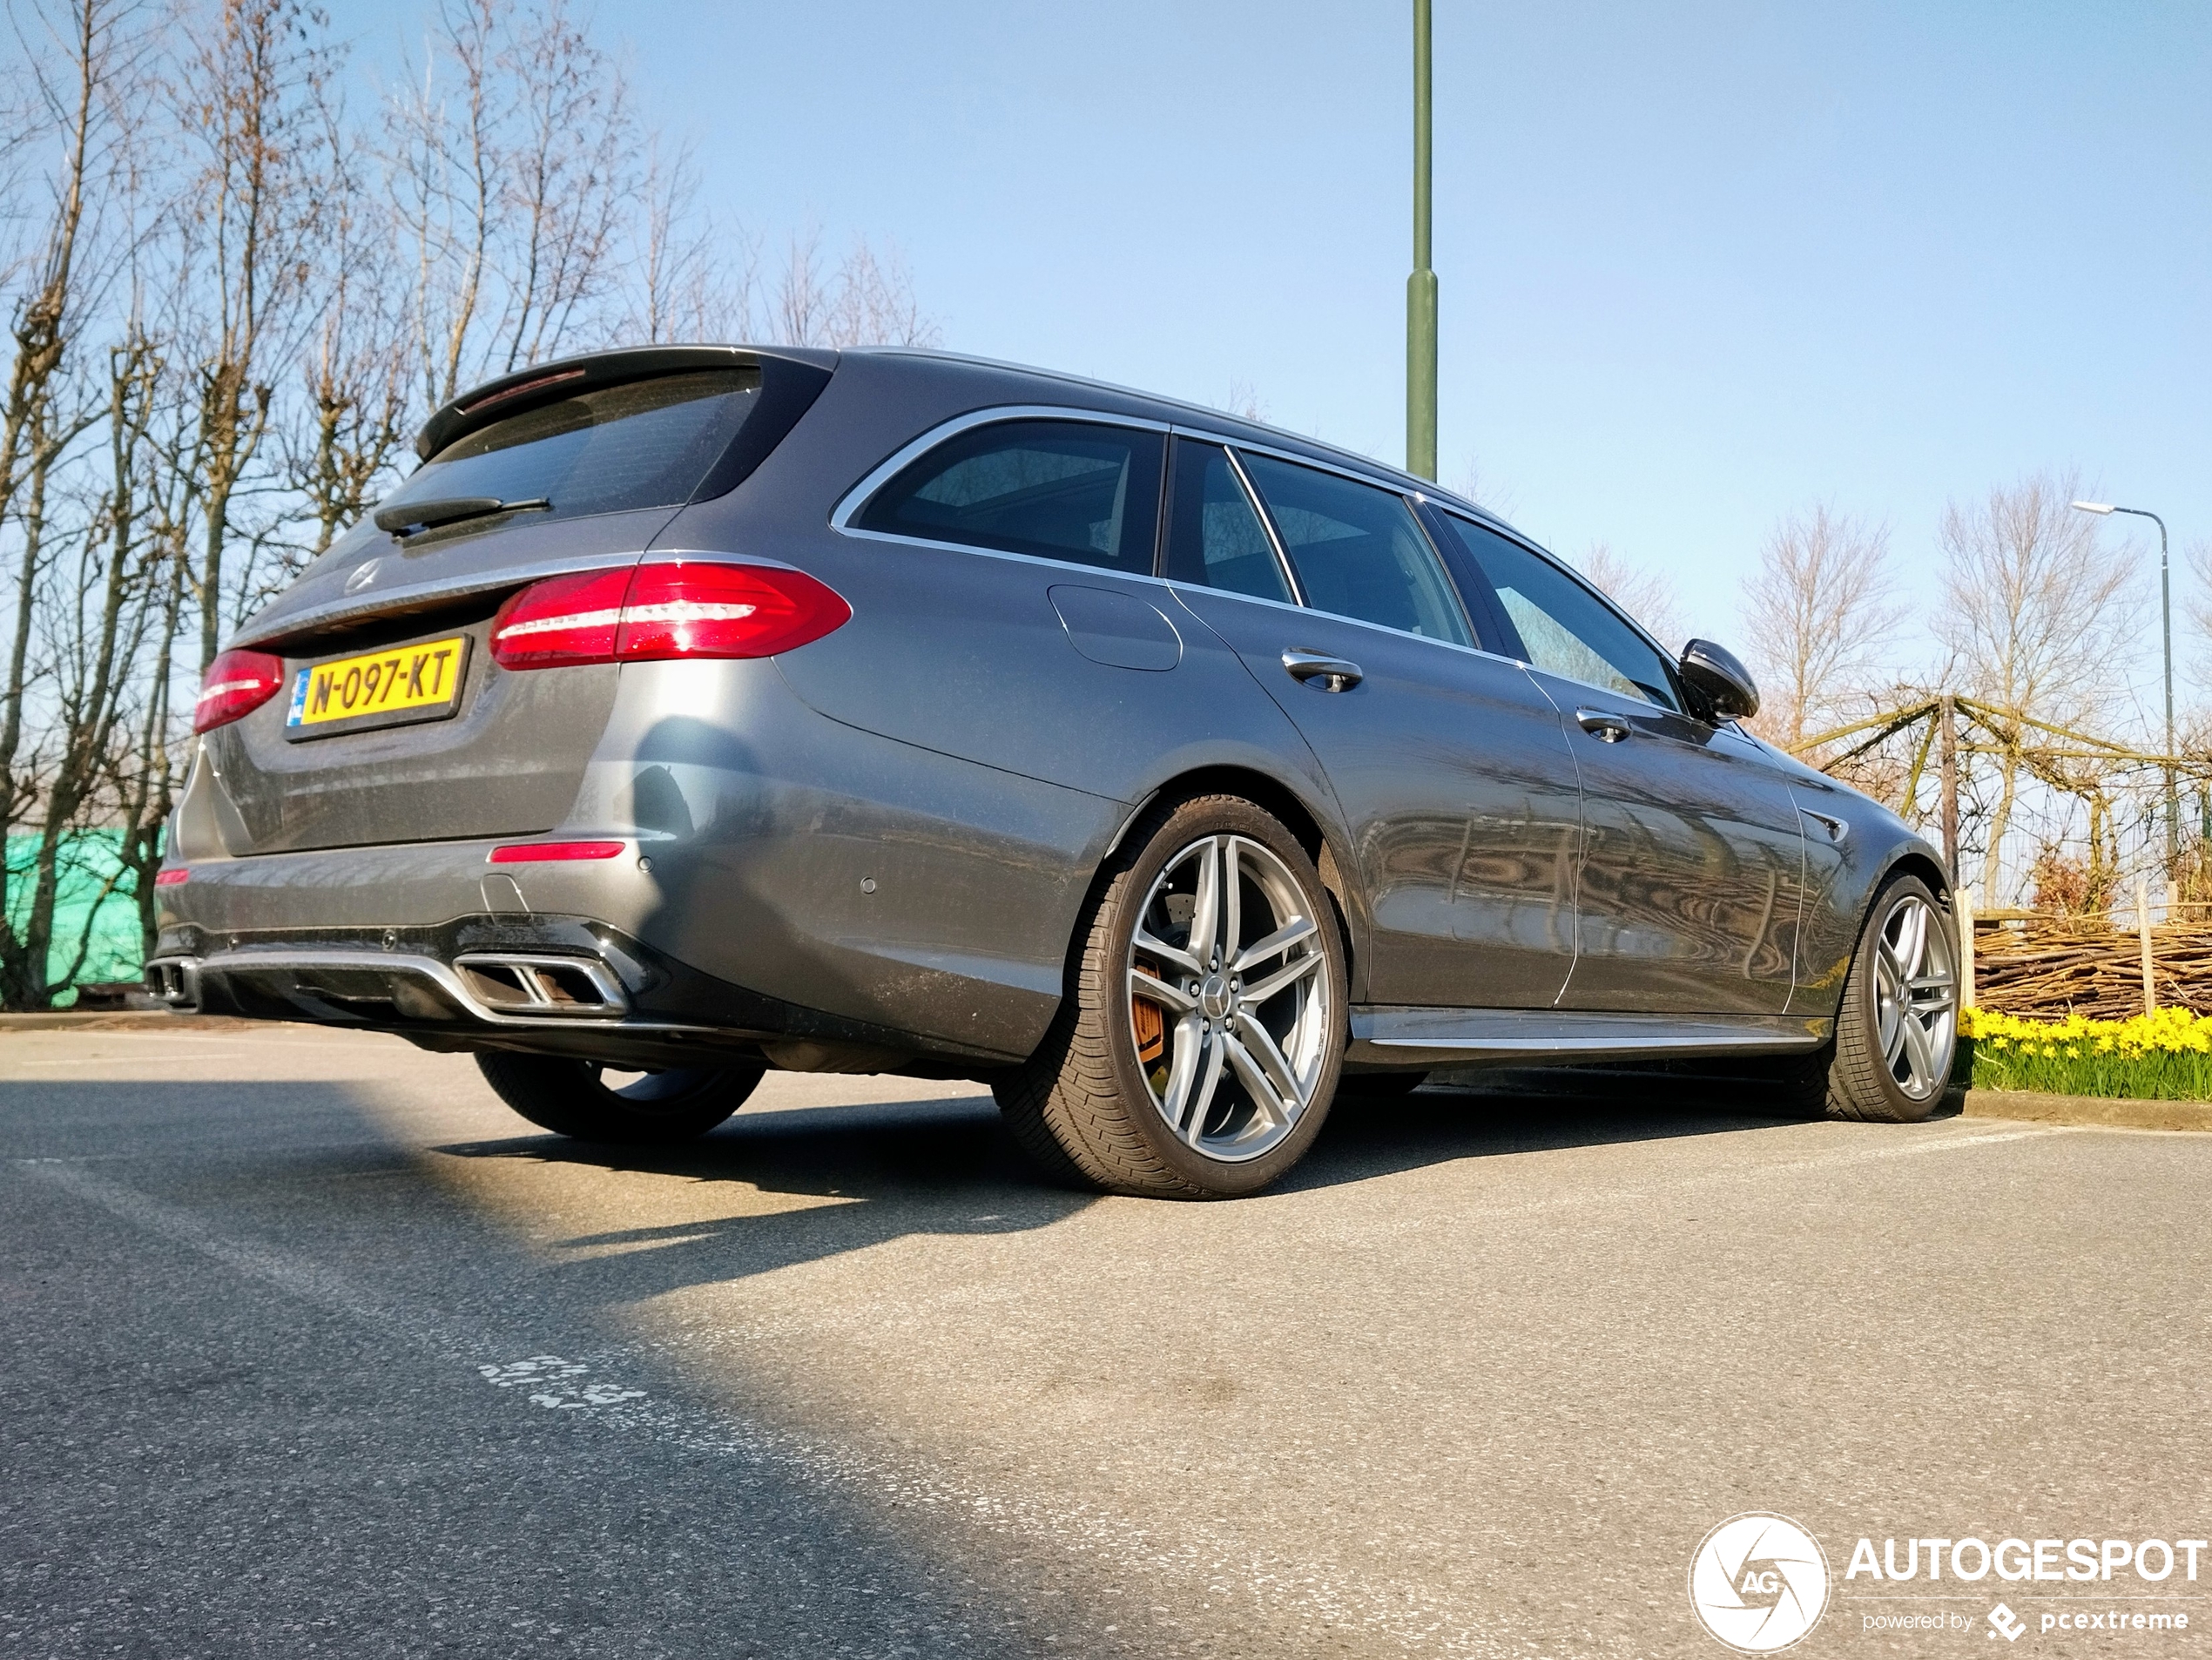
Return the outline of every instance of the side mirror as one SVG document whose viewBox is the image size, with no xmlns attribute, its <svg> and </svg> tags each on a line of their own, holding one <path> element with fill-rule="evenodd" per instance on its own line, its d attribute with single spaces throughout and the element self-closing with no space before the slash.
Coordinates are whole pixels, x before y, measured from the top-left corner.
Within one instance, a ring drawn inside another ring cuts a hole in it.
<svg viewBox="0 0 2212 1660">
<path fill-rule="evenodd" d="M 1703 712 L 1716 721 L 1747 718 L 1756 714 L 1761 701 L 1754 678 L 1737 658 L 1716 643 L 1693 638 L 1686 645 L 1679 664 L 1680 673 L 1696 699 L 1704 705 Z"/>
</svg>

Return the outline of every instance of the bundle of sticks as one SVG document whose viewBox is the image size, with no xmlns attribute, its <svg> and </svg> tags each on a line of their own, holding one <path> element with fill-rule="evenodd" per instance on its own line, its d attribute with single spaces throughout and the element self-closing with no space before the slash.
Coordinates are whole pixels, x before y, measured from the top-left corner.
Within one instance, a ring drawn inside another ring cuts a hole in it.
<svg viewBox="0 0 2212 1660">
<path fill-rule="evenodd" d="M 2073 1012 L 2098 1019 L 2126 1019 L 2145 1012 L 2140 936 L 2133 931 L 2120 931 L 2101 917 L 2078 920 L 2039 918 L 2006 922 L 1975 921 L 1975 1000 L 1979 1007 L 2027 1018 L 2055 1019 Z M 2151 928 L 2154 983 L 2159 1007 L 2182 1006 L 2199 1014 L 2212 1013 L 2212 921 L 2179 921 Z"/>
</svg>

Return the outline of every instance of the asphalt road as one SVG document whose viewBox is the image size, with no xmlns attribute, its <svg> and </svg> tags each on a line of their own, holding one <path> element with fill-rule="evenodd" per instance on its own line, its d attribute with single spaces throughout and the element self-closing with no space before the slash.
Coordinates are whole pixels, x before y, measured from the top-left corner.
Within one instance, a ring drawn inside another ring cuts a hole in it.
<svg viewBox="0 0 2212 1660">
<path fill-rule="evenodd" d="M 1782 1123 L 1705 1098 L 1594 1100 L 1442 1095 L 1345 1109 L 1283 1191 L 1219 1206 L 1088 1198 L 1040 1184 L 970 1087 L 779 1076 L 716 1135 L 677 1155 L 617 1159 L 536 1134 L 496 1103 L 467 1059 L 296 1029 L 0 1034 L 0 1660 L 19 1656 L 1723 1655 L 1689 1609 L 1685 1573 L 1709 1528 L 1750 1508 L 1792 1516 L 1824 1542 L 1837 1589 L 1801 1654 L 1992 1652 L 1984 1630 L 1904 1636 L 1866 1629 L 1878 1588 L 1841 1574 L 1857 1536 L 2204 1536 L 2212 1515 L 2206 1320 L 2212 1137 L 1952 1120 L 1906 1128 Z M 2208 1582 L 2132 1586 L 2199 1615 L 2186 1635 L 2042 1634 L 2033 1616 L 2074 1585 L 1925 1586 L 1978 1623 L 2000 1590 L 2032 1623 L 2018 1653 L 2187 1651 L 2212 1623 Z"/>
</svg>

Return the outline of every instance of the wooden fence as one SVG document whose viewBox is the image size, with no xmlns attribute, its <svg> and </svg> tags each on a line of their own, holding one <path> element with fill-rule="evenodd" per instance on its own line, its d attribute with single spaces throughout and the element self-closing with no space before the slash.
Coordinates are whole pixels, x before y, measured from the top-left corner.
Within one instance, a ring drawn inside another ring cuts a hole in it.
<svg viewBox="0 0 2212 1660">
<path fill-rule="evenodd" d="M 2199 914 L 2145 927 L 2136 926 L 2141 912 L 2116 914 L 2129 923 L 2123 929 L 2113 914 L 2074 918 L 2011 913 L 1973 918 L 1973 1000 L 1982 1008 L 2028 1018 L 2060 1018 L 2071 1012 L 2099 1019 L 2126 1019 L 2146 1012 L 2147 1006 L 2181 1006 L 2200 1014 L 2212 1014 L 2212 919 Z"/>
</svg>

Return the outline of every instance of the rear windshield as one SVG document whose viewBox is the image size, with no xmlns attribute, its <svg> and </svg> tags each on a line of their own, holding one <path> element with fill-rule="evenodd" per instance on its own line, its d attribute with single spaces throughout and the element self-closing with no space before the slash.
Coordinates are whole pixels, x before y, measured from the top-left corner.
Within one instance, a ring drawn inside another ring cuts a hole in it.
<svg viewBox="0 0 2212 1660">
<path fill-rule="evenodd" d="M 488 497 L 512 503 L 543 501 L 550 504 L 536 516 L 572 517 L 686 503 L 759 404 L 762 375 L 756 367 L 735 367 L 671 375 L 597 388 L 516 412 L 465 435 L 424 464 L 381 504 L 387 507 L 453 498 Z"/>
</svg>

